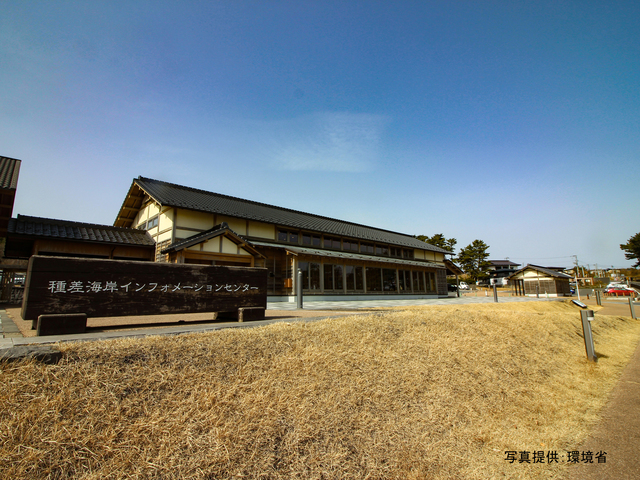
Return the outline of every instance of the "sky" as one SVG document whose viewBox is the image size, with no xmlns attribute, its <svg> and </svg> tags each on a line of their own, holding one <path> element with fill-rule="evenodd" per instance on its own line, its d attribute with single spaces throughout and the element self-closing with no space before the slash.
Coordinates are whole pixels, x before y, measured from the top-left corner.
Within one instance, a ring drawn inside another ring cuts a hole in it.
<svg viewBox="0 0 640 480">
<path fill-rule="evenodd" d="M 343 1 L 186 1 L 49 1 L 5 0 L 0 3 L 0 155 L 22 160 L 14 214 L 112 225 L 134 178 L 141 176 L 413 235 L 443 234 L 457 239 L 457 251 L 478 239 L 489 245 L 490 258 L 549 266 L 572 266 L 575 254 L 581 266 L 631 267 L 619 245 L 640 231 L 640 2 L 634 1 Z"/>
</svg>

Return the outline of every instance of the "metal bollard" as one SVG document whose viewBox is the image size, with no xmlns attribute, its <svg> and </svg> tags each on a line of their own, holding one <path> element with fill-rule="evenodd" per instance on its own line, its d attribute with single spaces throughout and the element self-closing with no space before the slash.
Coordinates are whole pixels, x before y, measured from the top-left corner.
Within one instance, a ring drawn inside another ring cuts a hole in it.
<svg viewBox="0 0 640 480">
<path fill-rule="evenodd" d="M 594 314 L 593 310 L 583 310 L 580 312 L 582 321 L 583 333 L 583 337 L 584 337 L 586 353 L 587 357 L 590 361 L 597 362 L 597 357 L 595 351 L 592 332 L 591 327 L 591 322 L 594 318 Z"/>
<path fill-rule="evenodd" d="M 299 309 L 303 309 L 303 295 L 302 274 L 302 270 L 298 268 L 297 277 L 296 291 L 297 301 L 297 308 Z"/>
<path fill-rule="evenodd" d="M 632 295 L 629 299 L 629 304 L 630 308 L 631 316 L 633 319 L 637 319 L 637 317 L 635 313 L 634 304 L 634 299 Z"/>
</svg>

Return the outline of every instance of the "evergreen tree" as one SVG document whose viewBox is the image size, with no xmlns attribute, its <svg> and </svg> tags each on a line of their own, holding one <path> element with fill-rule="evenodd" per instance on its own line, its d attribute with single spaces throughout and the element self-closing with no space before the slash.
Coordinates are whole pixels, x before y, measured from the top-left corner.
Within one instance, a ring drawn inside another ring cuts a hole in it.
<svg viewBox="0 0 640 480">
<path fill-rule="evenodd" d="M 634 266 L 635 267 L 640 267 L 640 233 L 637 233 L 629 239 L 626 244 L 621 244 L 620 247 L 625 253 L 625 258 L 628 260 L 638 260 Z"/>
<path fill-rule="evenodd" d="M 467 275 L 474 281 L 488 277 L 488 271 L 491 264 L 486 260 L 489 256 L 488 250 L 489 246 L 481 240 L 474 240 L 471 244 L 461 250 L 457 258 L 457 262 Z"/>
<path fill-rule="evenodd" d="M 432 236 L 432 237 L 421 235 L 416 236 L 416 238 L 429 244 L 434 246 L 454 252 L 455 246 L 457 244 L 457 240 L 455 238 L 451 238 L 447 239 L 443 234 L 439 233 Z"/>
</svg>

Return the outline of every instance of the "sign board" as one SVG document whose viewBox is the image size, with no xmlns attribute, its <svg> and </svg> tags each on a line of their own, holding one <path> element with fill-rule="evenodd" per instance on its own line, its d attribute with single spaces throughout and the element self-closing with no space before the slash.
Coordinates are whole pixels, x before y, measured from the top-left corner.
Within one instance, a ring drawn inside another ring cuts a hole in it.
<svg viewBox="0 0 640 480">
<path fill-rule="evenodd" d="M 177 264 L 130 261 L 40 256 L 32 256 L 29 261 L 22 311 L 22 319 L 35 321 L 39 315 L 84 313 L 89 317 L 151 315 L 180 313 L 233 312 L 242 307 L 266 307 L 267 289 L 267 270 L 263 268 Z"/>
</svg>

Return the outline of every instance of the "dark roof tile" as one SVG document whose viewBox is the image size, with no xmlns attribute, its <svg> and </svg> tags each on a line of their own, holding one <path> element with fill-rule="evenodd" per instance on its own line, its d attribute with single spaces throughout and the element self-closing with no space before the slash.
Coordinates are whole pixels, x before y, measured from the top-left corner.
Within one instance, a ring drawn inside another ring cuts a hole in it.
<svg viewBox="0 0 640 480">
<path fill-rule="evenodd" d="M 0 156 L 0 189 L 16 189 L 17 187 L 19 172 L 21 164 L 21 160 Z"/>
<path fill-rule="evenodd" d="M 409 235 L 307 213 L 192 188 L 142 177 L 138 177 L 134 182 L 161 205 L 219 214 L 240 218 L 275 224 L 279 226 L 350 237 L 373 242 L 387 243 L 393 245 L 417 248 L 444 253 L 452 253 L 446 250 L 428 244 Z"/>
<path fill-rule="evenodd" d="M 156 244 L 147 232 L 141 230 L 60 220 L 18 215 L 17 219 L 13 218 L 9 221 L 8 234 L 64 239 L 105 243 L 147 246 L 152 246 Z"/>
</svg>

